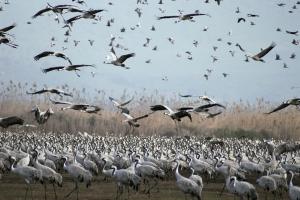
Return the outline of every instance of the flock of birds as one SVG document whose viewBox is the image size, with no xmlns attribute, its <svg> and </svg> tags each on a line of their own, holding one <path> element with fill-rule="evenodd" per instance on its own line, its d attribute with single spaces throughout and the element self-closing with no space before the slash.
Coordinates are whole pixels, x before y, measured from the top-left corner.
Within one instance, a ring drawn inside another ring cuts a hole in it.
<svg viewBox="0 0 300 200">
<path fill-rule="evenodd" d="M 141 186 L 145 188 L 144 192 L 150 196 L 154 188 L 159 188 L 159 181 L 175 179 L 178 189 L 198 200 L 202 199 L 202 190 L 206 188 L 201 176 L 208 181 L 213 181 L 219 175 L 224 176 L 224 189 L 242 199 L 258 200 L 257 186 L 266 191 L 267 196 L 270 192 L 276 198 L 282 198 L 286 190 L 291 200 L 300 200 L 300 187 L 293 185 L 293 177 L 300 172 L 299 144 L 282 142 L 239 139 L 222 139 L 189 137 L 170 138 L 154 136 L 145 138 L 132 136 L 124 137 L 107 137 L 85 134 L 73 135 L 48 133 L 43 136 L 33 133 L 16 134 L 6 131 L 0 134 L 0 173 L 15 173 L 24 179 L 27 185 L 25 200 L 32 183 L 52 184 L 57 199 L 55 186 L 63 186 L 63 173 L 68 173 L 73 179 L 76 187 L 65 196 L 66 198 L 76 191 L 78 200 L 79 184 L 83 183 L 88 187 L 93 183 L 93 179 L 100 174 L 115 182 L 117 186 L 116 199 L 121 198 L 126 188 L 128 192 L 139 191 Z M 124 117 L 124 121 L 133 129 L 140 126 L 139 121 L 161 111 L 177 124 L 184 118 L 188 118 L 192 123 L 192 114 L 203 114 L 208 118 L 213 118 L 221 114 L 226 107 L 207 96 L 200 96 L 189 94 L 178 94 L 182 98 L 200 98 L 204 103 L 200 105 L 195 105 L 173 108 L 168 105 L 159 104 L 150 106 L 147 112 L 137 116 L 133 116 L 128 106 L 134 98 L 122 102 L 112 97 L 108 98 Z M 83 9 L 79 7 L 87 3 L 83 0 L 72 0 L 73 5 L 66 4 L 58 5 L 48 5 L 32 15 L 32 21 L 49 13 L 55 16 L 55 20 L 59 23 L 63 22 L 67 42 L 74 25 L 78 20 L 88 19 L 96 21 L 102 20 L 100 15 L 110 11 L 105 9 Z M 86 67 L 95 68 L 95 64 L 74 64 L 70 58 L 63 52 L 48 50 L 39 53 L 33 57 L 36 62 L 51 56 L 66 61 L 66 65 L 52 66 L 42 69 L 43 74 L 55 71 L 72 71 L 80 78 L 79 72 Z M 129 59 L 135 57 L 137 53 L 117 54 L 114 49 L 129 50 L 119 44 L 115 44 L 117 37 L 110 37 L 110 54 L 104 64 L 109 64 L 126 69 L 131 69 L 124 63 Z M 73 110 L 90 114 L 99 114 L 103 108 L 96 105 L 58 100 L 49 97 L 49 101 L 54 105 L 63 105 L 60 111 Z M 157 20 L 176 19 L 175 23 L 188 22 L 195 22 L 197 17 L 213 17 L 207 13 L 200 13 L 197 9 L 194 13 L 185 14 L 179 10 L 179 14 L 158 16 Z M 245 62 L 251 60 L 265 63 L 265 56 L 277 46 L 273 41 L 269 46 L 254 54 L 248 52 L 237 42 L 235 46 L 245 55 Z M 0 28 L 0 45 L 6 45 L 12 48 L 19 48 L 12 33 L 17 24 L 13 23 L 8 26 Z M 6 129 L 14 125 L 33 127 L 37 125 L 28 124 L 20 116 L 7 116 L 0 119 L 0 127 Z M 44 125 L 54 113 L 51 107 L 43 112 L 38 105 L 31 110 L 38 125 Z M 39 95 L 48 94 L 71 98 L 72 94 L 56 88 L 45 88 L 35 91 L 27 91 L 27 95 Z M 289 99 L 265 114 L 268 115 L 291 106 L 300 107 L 300 98 Z M 256 14 L 248 13 L 247 18 L 239 17 L 237 22 L 241 23 L 260 16 Z M 298 31 L 285 30 L 287 34 L 298 36 Z M 143 13 L 138 6 L 135 11 L 140 18 Z M 204 77 L 208 79 L 213 69 L 208 69 Z M 137 4 L 148 4 L 148 0 L 137 0 Z M 142 46 L 147 47 L 152 39 L 146 37 L 146 43 Z M 111 26 L 114 22 L 114 18 L 108 20 L 106 25 Z M 186 51 L 189 60 L 193 59 L 192 52 Z M 299 45 L 299 40 L 293 38 L 292 45 Z M 174 45 L 175 39 L 169 36 L 168 41 Z M 296 9 L 300 2 L 297 1 L 290 12 Z M 75 14 L 68 19 L 64 16 L 68 13 Z M 200 44 L 196 39 L 192 44 L 196 47 Z M 211 54 L 214 63 L 219 59 Z M 231 57 L 235 55 L 235 50 L 230 50 Z M 276 54 L 275 60 L 281 60 L 280 55 Z M 217 5 L 221 4 L 223 0 L 215 0 Z M 294 52 L 289 58 L 296 59 Z M 168 77 L 164 76 L 161 80 L 168 81 Z M 226 77 L 230 74 L 223 72 L 222 76 Z M 91 47 L 95 40 L 89 40 Z M 159 0 L 158 4 L 164 4 L 163 0 Z M 278 3 L 282 8 L 286 3 Z M 76 47 L 80 41 L 74 40 Z M 158 47 L 154 46 L 152 50 L 157 51 Z M 153 25 L 150 30 L 157 31 Z M 202 31 L 207 31 L 209 27 L 205 27 Z M 212 50 L 216 51 L 218 47 L 214 46 Z M 119 31 L 126 32 L 125 27 Z M 254 184 L 253 177 L 258 178 Z M 213 1 L 205 0 L 205 4 Z M 160 8 L 161 14 L 166 12 Z M 239 7 L 235 13 L 240 13 Z M 130 28 L 134 30 L 139 25 Z M 151 63 L 151 58 L 145 62 Z M 115 3 L 109 2 L 110 7 Z M 251 20 L 250 25 L 256 24 Z M 45 186 L 45 199 L 47 198 Z M 5 5 L 10 3 L 6 0 Z M 231 46 L 232 42 L 226 43 Z M 288 182 L 289 173 L 291 177 Z"/>
<path fill-rule="evenodd" d="M 127 193 L 142 193 L 150 195 L 159 190 L 160 184 L 165 181 L 175 181 L 178 188 L 183 193 L 199 200 L 203 199 L 202 191 L 206 189 L 206 184 L 220 181 L 224 183 L 224 188 L 215 194 L 221 198 L 225 189 L 230 193 L 244 199 L 258 200 L 257 188 L 264 190 L 266 197 L 271 194 L 273 198 L 282 199 L 288 195 L 291 200 L 298 200 L 300 196 L 300 187 L 293 185 L 293 178 L 300 173 L 300 157 L 299 153 L 300 145 L 294 142 L 287 142 L 271 140 L 227 139 L 219 139 L 211 137 L 198 137 L 190 136 L 172 137 L 152 136 L 148 137 L 126 136 L 103 136 L 91 135 L 85 132 L 76 134 L 32 133 L 25 133 L 20 134 L 9 132 L 0 134 L 0 172 L 5 174 L 4 179 L 9 178 L 11 174 L 15 174 L 24 179 L 26 184 L 25 200 L 29 189 L 32 193 L 31 184 L 45 184 L 45 199 L 47 199 L 47 184 L 53 185 L 54 197 L 58 200 L 57 187 L 63 187 L 65 173 L 69 174 L 76 186 L 68 193 L 64 195 L 67 199 L 74 191 L 79 195 L 79 184 L 83 184 L 87 187 L 93 185 L 94 180 L 100 176 L 104 179 L 105 183 L 113 181 L 117 185 L 116 200 L 121 198 Z"/>
</svg>

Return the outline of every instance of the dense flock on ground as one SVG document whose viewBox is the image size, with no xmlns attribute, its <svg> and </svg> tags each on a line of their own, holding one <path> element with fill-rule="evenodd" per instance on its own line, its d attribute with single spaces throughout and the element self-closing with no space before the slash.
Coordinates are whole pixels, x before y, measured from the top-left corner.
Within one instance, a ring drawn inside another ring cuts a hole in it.
<svg viewBox="0 0 300 200">
<path fill-rule="evenodd" d="M 103 136 L 91 135 L 85 132 L 76 134 L 32 133 L 22 132 L 18 133 L 6 132 L 0 135 L 0 167 L 1 173 L 5 173 L 5 178 L 9 179 L 14 173 L 24 180 L 24 187 L 27 187 L 25 196 L 33 192 L 31 184 L 45 184 L 45 200 L 47 197 L 46 184 L 52 184 L 56 199 L 56 186 L 63 187 L 65 174 L 69 175 L 74 182 L 74 189 L 64 196 L 67 198 L 75 191 L 80 197 L 79 184 L 83 184 L 87 187 L 93 185 L 97 175 L 116 183 L 116 199 L 123 198 L 130 194 L 143 193 L 150 197 L 151 193 L 164 192 L 159 190 L 160 184 L 164 181 L 175 181 L 178 189 L 187 195 L 200 200 L 205 191 L 206 184 L 214 182 L 220 176 L 225 188 L 221 191 L 216 191 L 221 199 L 224 192 L 233 194 L 243 199 L 259 199 L 257 188 L 265 190 L 265 196 L 259 196 L 263 198 L 271 197 L 277 199 L 288 198 L 295 200 L 300 199 L 300 187 L 293 185 L 294 175 L 298 175 L 300 171 L 300 158 L 299 154 L 300 144 L 293 141 L 286 142 L 273 140 L 227 139 L 219 139 L 211 137 L 193 137 L 189 136 L 173 137 L 151 136 L 147 137 L 129 136 Z"/>
</svg>

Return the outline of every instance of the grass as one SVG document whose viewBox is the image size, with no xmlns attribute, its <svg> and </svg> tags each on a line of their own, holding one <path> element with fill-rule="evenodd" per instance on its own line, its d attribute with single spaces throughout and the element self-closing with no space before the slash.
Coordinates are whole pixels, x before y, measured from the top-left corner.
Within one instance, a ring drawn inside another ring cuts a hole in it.
<svg viewBox="0 0 300 200">
<path fill-rule="evenodd" d="M 299 111 L 292 107 L 270 115 L 262 114 L 265 112 L 278 105 L 267 102 L 262 99 L 258 99 L 255 103 L 251 104 L 243 101 L 227 103 L 221 102 L 226 105 L 227 109 L 220 115 L 213 119 L 207 119 L 193 113 L 193 123 L 186 119 L 179 123 L 176 132 L 176 127 L 174 123 L 170 118 L 159 113 L 155 113 L 146 119 L 140 121 L 141 127 L 134 130 L 133 134 L 142 135 L 165 135 L 169 136 L 181 134 L 182 135 L 214 135 L 218 137 L 241 137 L 258 138 L 299 139 L 300 135 L 300 115 Z M 53 132 L 75 133 L 79 131 L 100 134 L 130 134 L 128 124 L 123 122 L 124 118 L 116 109 L 108 99 L 108 95 L 103 91 L 93 91 L 89 93 L 84 89 L 80 90 L 64 85 L 59 87 L 67 92 L 73 93 L 74 97 L 62 99 L 68 101 L 95 104 L 102 107 L 101 115 L 89 114 L 81 113 L 77 111 L 61 111 L 59 106 L 51 105 L 48 95 L 41 95 L 31 96 L 26 94 L 26 91 L 35 91 L 47 86 L 41 86 L 17 83 L 11 81 L 8 83 L 1 83 L 0 94 L 0 116 L 18 115 L 24 118 L 27 123 L 35 123 L 33 114 L 29 111 L 36 105 L 43 109 L 47 109 L 50 105 L 56 113 L 46 124 L 38 127 L 38 131 Z M 166 104 L 173 108 L 190 105 L 200 105 L 204 103 L 197 99 L 183 99 L 176 95 L 167 98 L 156 91 L 152 92 L 144 91 L 140 93 L 136 92 L 134 101 L 128 106 L 133 116 L 138 116 L 150 112 L 149 106 L 157 104 Z M 119 98 L 123 101 L 132 97 L 124 91 L 123 95 Z M 60 99 L 55 94 L 52 98 Z"/>
</svg>

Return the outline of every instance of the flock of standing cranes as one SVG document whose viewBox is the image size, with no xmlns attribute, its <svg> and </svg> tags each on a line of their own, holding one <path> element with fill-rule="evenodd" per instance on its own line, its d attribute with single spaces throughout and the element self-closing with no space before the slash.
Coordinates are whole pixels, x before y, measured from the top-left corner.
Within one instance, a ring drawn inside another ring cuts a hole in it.
<svg viewBox="0 0 300 200">
<path fill-rule="evenodd" d="M 292 200 L 300 200 L 300 187 L 293 184 L 294 176 L 300 174 L 300 157 L 299 153 L 300 145 L 294 142 L 252 140 L 244 139 L 223 139 L 196 137 L 163 137 L 159 136 L 143 137 L 132 136 L 120 137 L 91 135 L 87 133 L 58 135 L 53 133 L 40 134 L 23 132 L 19 134 L 6 131 L 0 133 L 0 179 L 9 179 L 12 173 L 24 179 L 26 186 L 25 200 L 30 190 L 32 200 L 33 196 L 32 184 L 44 184 L 45 200 L 47 199 L 47 183 L 52 185 L 55 199 L 59 198 L 59 191 L 56 187 L 62 187 L 67 173 L 71 177 L 75 187 L 63 197 L 68 199 L 75 192 L 79 200 L 79 184 L 83 184 L 87 187 L 93 187 L 94 180 L 103 175 L 106 180 L 116 182 L 116 199 L 122 198 L 126 193 L 144 193 L 149 196 L 165 181 L 176 182 L 177 188 L 187 196 L 201 200 L 205 194 L 207 184 L 219 181 L 225 184 L 222 191 L 214 196 L 221 198 L 224 190 L 242 199 L 248 199 L 255 200 L 259 198 L 258 188 L 264 191 L 266 200 L 269 194 L 275 199 L 282 199 L 288 196 Z M 173 105 L 156 104 L 150 106 L 147 112 L 135 117 L 127 106 L 135 99 L 120 102 L 112 97 L 108 97 L 124 118 L 124 122 L 128 124 L 132 129 L 140 127 L 139 121 L 149 117 L 158 112 L 162 112 L 177 124 L 187 117 L 192 123 L 194 114 L 205 114 L 207 118 L 212 118 L 222 114 L 226 107 L 209 97 L 190 94 L 178 94 L 182 98 L 200 98 L 205 104 L 173 108 Z M 55 16 L 55 21 L 63 25 L 67 42 L 74 25 L 78 20 L 89 19 L 95 21 L 101 21 L 100 13 L 105 15 L 110 10 L 102 9 L 92 9 L 80 8 L 85 4 L 85 0 L 72 0 L 73 5 L 66 4 L 54 5 L 47 3 L 46 7 L 33 14 L 32 20 L 50 13 Z M 66 65 L 53 66 L 42 69 L 43 74 L 55 71 L 72 71 L 80 78 L 79 72 L 84 68 L 96 68 L 95 64 L 76 64 L 63 52 L 47 50 L 32 57 L 36 61 L 50 57 L 65 60 Z M 54 99 L 52 95 L 48 101 L 54 105 L 64 105 L 60 111 L 73 110 L 89 114 L 99 114 L 103 108 L 88 103 L 72 102 Z M 110 40 L 110 54 L 104 64 L 109 64 L 126 69 L 130 69 L 125 63 L 127 59 L 135 57 L 137 53 L 128 53 L 117 56 L 115 49 L 129 50 L 120 44 L 115 44 L 117 38 L 112 36 Z M 185 14 L 179 9 L 180 14 L 158 16 L 156 20 L 176 19 L 175 23 L 194 22 L 196 17 L 213 17 L 209 14 L 201 13 L 197 10 L 193 13 Z M 265 56 L 277 46 L 273 41 L 269 46 L 254 54 L 249 53 L 237 42 L 235 46 L 245 55 L 245 61 L 249 62 L 250 57 L 253 61 L 265 62 Z M 17 49 L 18 45 L 13 42 L 16 38 L 11 33 L 17 26 L 16 22 L 0 29 L 0 44 Z M 25 120 L 17 116 L 0 117 L 0 128 L 6 129 L 14 125 L 18 125 L 26 127 L 36 127 L 36 125 L 26 124 Z M 31 110 L 38 125 L 44 125 L 54 113 L 51 107 L 43 112 L 37 105 Z M 45 88 L 35 91 L 25 92 L 29 95 L 40 95 L 45 94 L 56 95 L 61 98 L 73 98 L 72 94 L 56 88 Z M 266 113 L 268 115 L 291 106 L 300 107 L 300 98 L 293 98 L 285 101 L 277 107 Z M 247 18 L 239 17 L 237 23 L 245 22 L 250 18 L 259 18 L 258 14 L 248 13 Z M 148 0 L 137 0 L 137 4 L 148 4 Z M 212 70 L 208 69 L 204 77 L 208 80 Z M 288 34 L 297 36 L 298 31 L 285 31 Z M 140 18 L 143 13 L 138 7 L 135 11 Z M 192 52 L 186 51 L 189 60 L 193 59 Z M 146 37 L 146 42 L 143 46 L 148 47 L 151 39 Z M 109 19 L 106 26 L 111 26 L 115 19 Z M 294 39 L 291 44 L 299 46 L 299 40 Z M 173 46 L 175 39 L 168 36 L 168 40 Z M 292 10 L 296 10 L 300 3 L 298 0 Z M 214 63 L 218 61 L 218 57 L 211 55 Z M 200 44 L 196 39 L 192 44 L 196 47 Z M 281 60 L 280 55 L 276 54 L 275 60 Z M 75 15 L 66 20 L 66 14 Z M 94 45 L 94 40 L 89 39 L 90 46 Z M 230 55 L 234 56 L 236 51 L 230 50 Z M 74 40 L 74 46 L 78 45 L 80 41 Z M 223 77 L 228 77 L 228 73 L 222 72 Z M 223 0 L 215 0 L 218 6 Z M 152 26 L 150 31 L 156 31 L 156 27 Z M 127 28 L 123 27 L 120 31 L 125 32 Z M 292 54 L 289 58 L 294 59 L 296 55 Z M 137 23 L 131 30 L 141 25 Z M 217 51 L 218 47 L 214 45 L 213 50 Z M 254 26 L 255 22 L 250 21 L 250 25 Z M 166 11 L 160 8 L 162 15 Z M 204 27 L 203 31 L 208 31 L 208 27 Z M 227 42 L 228 46 L 232 46 L 232 42 Z M 276 4 L 281 7 L 286 3 Z M 239 7 L 235 13 L 240 13 Z M 157 51 L 157 45 L 152 50 Z M 152 63 L 150 58 L 146 63 Z M 157 4 L 165 3 L 161 0 Z M 107 5 L 114 5 L 112 1 Z M 169 80 L 166 76 L 162 80 Z M 204 3 L 212 3 L 209 0 Z"/>
<path fill-rule="evenodd" d="M 242 199 L 249 199 L 254 200 L 259 198 L 259 191 L 265 192 L 260 194 L 260 198 L 284 199 L 288 197 L 292 200 L 300 199 L 300 187 L 294 185 L 294 176 L 300 173 L 300 157 L 299 153 L 300 145 L 292 141 L 288 142 L 271 140 L 223 139 L 188 136 L 173 137 L 151 136 L 147 137 L 127 136 L 103 136 L 91 135 L 87 133 L 69 134 L 41 133 L 19 133 L 6 132 L 1 134 L 0 163 L 0 171 L 3 175 L 1 185 L 14 174 L 25 180 L 26 186 L 25 200 L 30 190 L 32 199 L 32 184 L 44 184 L 44 199 L 50 198 L 49 192 L 46 185 L 52 185 L 53 189 L 52 198 L 59 199 L 62 195 L 60 187 L 64 187 L 66 174 L 70 176 L 75 186 L 69 193 L 63 192 L 64 198 L 69 198 L 75 191 L 78 200 L 80 195 L 79 185 L 83 183 L 88 189 L 101 181 L 103 184 L 116 183 L 115 199 L 122 199 L 126 194 L 145 195 L 149 197 L 158 192 L 163 192 L 158 188 L 166 182 L 177 187 L 186 197 L 190 196 L 199 200 L 204 198 L 209 192 L 206 187 L 210 184 L 223 182 L 224 188 L 214 192 L 212 197 L 221 199 L 225 190 L 229 193 Z"/>
</svg>

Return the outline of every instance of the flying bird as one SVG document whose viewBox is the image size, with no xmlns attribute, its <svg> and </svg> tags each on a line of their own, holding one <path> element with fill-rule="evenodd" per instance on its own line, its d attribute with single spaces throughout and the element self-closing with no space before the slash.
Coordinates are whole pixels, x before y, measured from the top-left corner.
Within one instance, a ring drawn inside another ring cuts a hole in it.
<svg viewBox="0 0 300 200">
<path fill-rule="evenodd" d="M 59 89 L 51 88 L 45 89 L 45 88 L 43 89 L 38 91 L 32 92 L 28 92 L 27 90 L 26 94 L 34 95 L 37 94 L 50 93 L 60 95 L 58 96 L 62 97 L 62 95 L 71 97 L 74 96 L 70 93 L 64 92 L 64 91 Z"/>
<path fill-rule="evenodd" d="M 133 117 L 130 115 L 126 113 L 122 113 L 127 119 L 123 121 L 126 122 L 132 127 L 138 127 L 141 125 L 137 123 L 139 119 L 140 120 L 146 118 L 150 115 L 148 114 L 147 114 L 137 117 Z"/>
<path fill-rule="evenodd" d="M 131 102 L 134 98 L 133 97 L 129 100 L 121 103 L 117 101 L 117 100 L 112 97 L 109 97 L 109 100 L 113 102 L 113 103 L 117 108 L 121 110 L 121 113 L 124 113 L 129 114 L 129 112 L 128 108 L 124 107 Z"/>
<path fill-rule="evenodd" d="M 191 14 L 182 15 L 178 15 L 162 16 L 157 18 L 158 20 L 165 19 L 176 18 L 179 20 L 174 22 L 178 22 L 188 20 L 193 22 L 193 18 L 196 16 L 207 16 L 212 17 L 208 14 L 198 13 L 193 13 Z"/>
<path fill-rule="evenodd" d="M 106 64 L 112 64 L 116 66 L 124 67 L 126 69 L 131 69 L 124 64 L 124 63 L 128 58 L 136 56 L 135 55 L 135 53 L 126 54 L 119 57 L 118 58 L 115 52 L 113 47 L 112 46 L 110 53 L 111 51 L 111 55 L 113 60 L 109 62 L 103 62 Z"/>
<path fill-rule="evenodd" d="M 179 108 L 178 107 L 177 111 L 173 111 L 172 109 L 165 105 L 153 105 L 155 106 L 151 106 L 150 108 L 153 112 L 158 111 L 169 110 L 163 114 L 167 115 L 173 120 L 181 121 L 182 118 L 187 117 L 192 121 L 192 117 L 188 110 L 191 110 L 191 107 Z"/>
<path fill-rule="evenodd" d="M 42 70 L 44 73 L 48 73 L 48 72 L 56 70 L 59 71 L 65 70 L 68 71 L 75 71 L 76 75 L 79 77 L 81 76 L 76 72 L 81 70 L 78 68 L 87 67 L 95 67 L 94 65 L 80 64 L 77 65 L 73 65 L 63 66 L 59 66 L 47 68 Z"/>
<path fill-rule="evenodd" d="M 53 56 L 64 59 L 64 60 L 68 61 L 71 66 L 72 64 L 72 63 L 70 59 L 64 54 L 59 52 L 49 51 L 45 51 L 41 53 L 35 56 L 34 55 L 34 60 L 37 61 L 41 59 L 42 58 L 49 56 Z"/>
<path fill-rule="evenodd" d="M 300 98 L 293 98 L 295 99 L 290 99 L 284 102 L 280 105 L 274 109 L 267 113 L 264 114 L 270 114 L 276 112 L 285 108 L 291 105 L 296 106 L 298 109 L 300 105 Z"/>
<path fill-rule="evenodd" d="M 275 41 L 274 43 L 273 41 L 270 46 L 266 48 L 261 50 L 262 51 L 257 54 L 252 56 L 248 55 L 246 55 L 246 56 L 251 58 L 256 61 L 266 62 L 262 59 L 262 58 L 272 50 L 276 45 Z"/>
<path fill-rule="evenodd" d="M 22 125 L 24 124 L 24 120 L 19 117 L 15 116 L 11 116 L 11 117 L 0 118 L 0 127 L 4 128 L 8 128 L 9 126 L 16 125 Z"/>
</svg>

